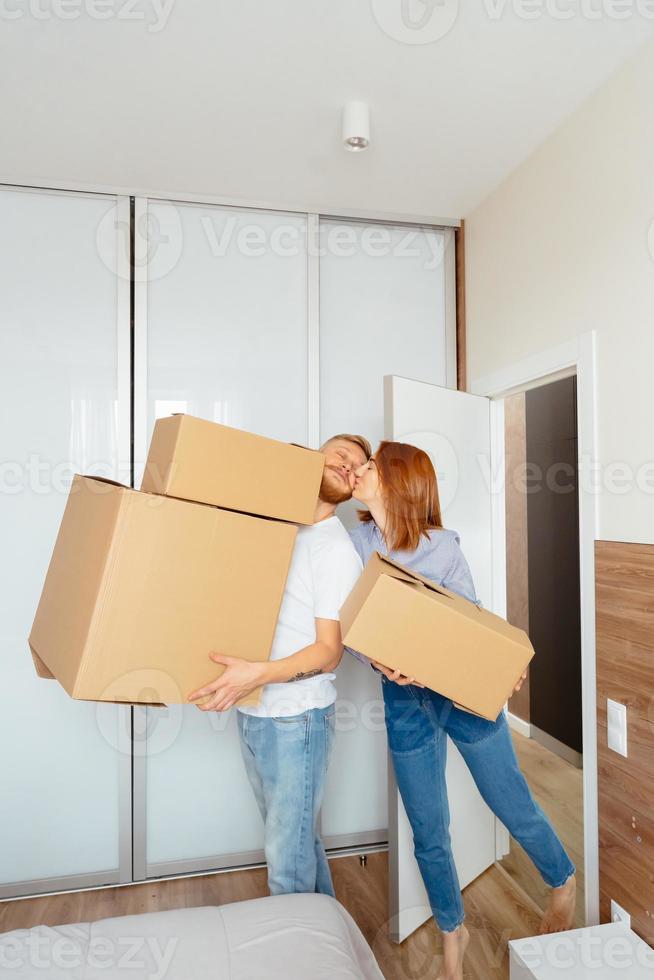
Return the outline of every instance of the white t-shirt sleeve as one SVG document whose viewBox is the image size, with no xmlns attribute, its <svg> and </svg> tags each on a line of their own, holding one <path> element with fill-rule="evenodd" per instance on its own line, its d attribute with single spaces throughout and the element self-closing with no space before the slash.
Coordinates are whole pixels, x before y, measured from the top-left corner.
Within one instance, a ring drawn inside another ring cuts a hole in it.
<svg viewBox="0 0 654 980">
<path fill-rule="evenodd" d="M 341 540 L 327 542 L 312 553 L 312 570 L 314 590 L 314 618 L 333 620 L 339 620 L 340 610 L 359 577 L 363 567 L 360 559 L 348 537 Z"/>
</svg>

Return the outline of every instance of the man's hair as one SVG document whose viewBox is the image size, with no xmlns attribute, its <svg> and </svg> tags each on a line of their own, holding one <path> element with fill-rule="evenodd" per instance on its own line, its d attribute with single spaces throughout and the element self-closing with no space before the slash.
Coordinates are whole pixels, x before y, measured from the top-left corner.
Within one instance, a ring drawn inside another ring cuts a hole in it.
<svg viewBox="0 0 654 980">
<path fill-rule="evenodd" d="M 324 442 L 320 448 L 322 449 L 333 441 L 340 440 L 346 441 L 357 445 L 363 452 L 365 454 L 366 460 L 369 460 L 372 454 L 372 449 L 368 440 L 361 435 L 355 434 L 347 434 L 343 433 L 332 436 Z"/>
</svg>

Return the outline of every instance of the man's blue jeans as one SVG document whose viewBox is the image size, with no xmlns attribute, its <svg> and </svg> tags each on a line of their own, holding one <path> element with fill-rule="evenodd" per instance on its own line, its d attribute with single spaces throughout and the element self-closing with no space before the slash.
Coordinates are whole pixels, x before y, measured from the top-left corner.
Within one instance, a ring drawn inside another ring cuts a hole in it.
<svg viewBox="0 0 654 980">
<path fill-rule="evenodd" d="M 533 798 L 518 763 L 504 712 L 494 723 L 456 708 L 451 701 L 434 692 L 411 685 L 401 686 L 382 677 L 388 738 L 398 785 L 413 832 L 415 853 L 435 920 L 444 932 L 454 931 L 464 920 L 464 912 L 458 877 L 452 854 L 449 829 L 450 820 L 445 773 L 448 734 L 460 751 L 485 802 L 525 850 L 548 885 L 558 887 L 565 883 L 575 870 L 548 818 Z"/>
<path fill-rule="evenodd" d="M 335 704 L 323 709 L 311 709 L 301 714 L 287 717 L 260 717 L 237 712 L 242 753 L 246 768 L 265 826 L 265 852 L 268 869 L 268 882 L 271 895 L 291 893 L 319 893 L 335 896 L 324 846 L 318 832 L 318 820 L 335 729 Z"/>
</svg>

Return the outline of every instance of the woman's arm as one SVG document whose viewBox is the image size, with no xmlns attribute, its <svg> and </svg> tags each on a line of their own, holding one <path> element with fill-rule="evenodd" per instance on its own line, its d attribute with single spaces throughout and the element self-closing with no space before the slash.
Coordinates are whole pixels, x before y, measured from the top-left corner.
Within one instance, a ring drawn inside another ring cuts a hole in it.
<svg viewBox="0 0 654 980">
<path fill-rule="evenodd" d="M 316 641 L 292 655 L 275 661 L 253 662 L 210 652 L 210 659 L 226 668 L 222 675 L 215 681 L 189 694 L 188 700 L 192 702 L 207 695 L 212 695 L 205 703 L 196 705 L 202 710 L 225 710 L 260 686 L 271 683 L 288 683 L 333 671 L 339 664 L 343 653 L 340 624 L 338 620 L 316 619 Z"/>
<path fill-rule="evenodd" d="M 477 598 L 473 578 L 467 561 L 456 538 L 452 540 L 452 554 L 449 566 L 441 584 L 449 590 L 478 605 L 482 604 Z"/>
</svg>

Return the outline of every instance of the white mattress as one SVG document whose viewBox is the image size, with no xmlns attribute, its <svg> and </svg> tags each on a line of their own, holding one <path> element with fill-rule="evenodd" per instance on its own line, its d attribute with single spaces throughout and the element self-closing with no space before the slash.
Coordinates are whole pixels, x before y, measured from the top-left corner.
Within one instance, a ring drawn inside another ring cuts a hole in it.
<svg viewBox="0 0 654 980">
<path fill-rule="evenodd" d="M 293 894 L 211 907 L 187 908 L 54 927 L 40 926 L 0 934 L 0 974 L 16 980 L 176 980 L 321 980 L 384 980 L 370 949 L 350 915 L 337 901 L 326 896 Z"/>
</svg>

